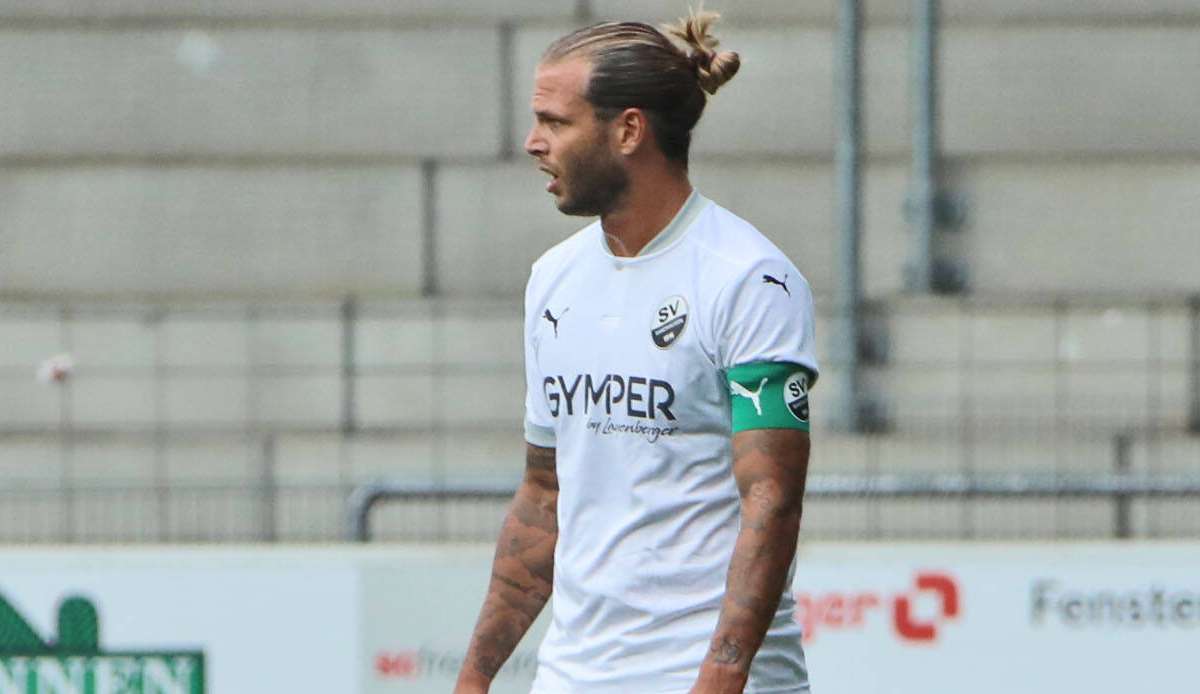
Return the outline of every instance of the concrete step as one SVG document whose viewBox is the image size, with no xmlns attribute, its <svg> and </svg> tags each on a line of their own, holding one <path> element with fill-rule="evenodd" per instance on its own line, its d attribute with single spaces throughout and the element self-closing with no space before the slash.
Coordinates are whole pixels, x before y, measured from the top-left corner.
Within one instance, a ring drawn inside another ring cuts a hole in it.
<svg viewBox="0 0 1200 694">
<path fill-rule="evenodd" d="M 415 293 L 420 285 L 420 178 L 416 167 L 351 169 L 162 168 L 138 166 L 7 169 L 0 173 L 0 186 L 7 202 L 0 218 L 11 237 L 10 250 L 0 260 L 0 290 L 38 293 L 125 294 L 266 292 L 303 295 L 332 290 L 336 292 L 389 290 Z"/>
<path fill-rule="evenodd" d="M 201 4 L 188 0 L 117 0 L 100 3 L 80 3 L 67 0 L 50 0 L 33 4 L 19 0 L 1 0 L 0 17 L 80 20 L 97 18 L 126 20 L 188 18 L 261 21 L 299 19 L 335 23 L 349 19 L 446 21 L 451 22 L 478 22 L 505 19 L 523 21 L 573 17 L 577 3 L 573 0 L 509 0 L 501 4 L 484 0 L 339 0 L 208 0 Z"/>
<path fill-rule="evenodd" d="M 0 186 L 11 190 L 0 218 L 14 241 L 0 260 L 0 291 L 110 295 L 134 293 L 388 294 L 415 297 L 423 285 L 422 183 L 415 167 L 342 171 L 137 168 L 16 168 L 0 173 Z M 967 224 L 954 239 L 973 293 L 983 295 L 1163 294 L 1192 291 L 1190 259 L 1200 256 L 1200 236 L 1192 232 L 1200 167 L 1167 161 L 1013 162 L 980 160 L 952 164 L 946 187 L 967 200 Z M 445 165 L 435 173 L 435 282 L 451 298 L 520 301 L 533 260 L 591 220 L 563 216 L 553 207 L 531 162 Z M 838 262 L 831 163 L 824 162 L 732 160 L 698 157 L 691 168 L 700 191 L 754 224 L 798 265 L 819 297 L 831 296 L 836 286 Z M 909 181 L 907 165 L 878 163 L 866 167 L 862 249 L 864 288 L 869 297 L 893 297 L 904 289 L 904 265 L 912 251 L 903 212 Z M 165 346 L 171 359 L 194 364 L 240 363 L 262 348 L 308 349 L 308 341 L 289 339 L 309 328 L 286 322 L 262 327 L 263 334 L 245 335 L 222 320 L 200 317 L 170 325 Z M 918 340 L 918 345 L 988 346 L 1010 359 L 1044 347 L 1054 339 L 1045 310 L 996 316 L 993 328 L 939 312 L 908 323 L 917 338 L 937 322 L 957 340 Z M 1062 347 L 1090 360 L 1147 336 L 1138 326 L 1165 318 L 1101 307 L 1091 316 L 1080 314 L 1063 327 Z M 0 360 L 25 364 L 63 347 L 59 315 L 45 315 L 16 328 L 33 340 Z M 91 344 L 115 339 L 131 346 L 126 361 L 151 350 L 147 325 L 104 321 L 78 328 L 76 341 Z M 328 356 L 295 353 L 297 360 L 325 362 Z M 1124 242 L 1136 228 L 1137 244 Z"/>
<path fill-rule="evenodd" d="M 1200 63 L 1196 24 L 1091 27 L 1037 23 L 987 26 L 947 26 L 942 34 L 940 86 L 944 148 L 951 156 L 1018 152 L 1032 155 L 1128 152 L 1172 154 L 1200 151 L 1200 128 L 1188 116 L 1200 103 L 1200 94 L 1186 88 Z M 696 133 L 696 152 L 730 154 L 830 153 L 833 137 L 832 81 L 835 37 L 831 27 L 777 26 L 727 27 L 718 33 L 724 48 L 740 52 L 743 69 L 713 100 Z M 864 33 L 864 72 L 867 85 L 864 121 L 870 153 L 906 154 L 911 130 L 908 105 L 909 28 L 884 25 Z M 515 94 L 530 94 L 533 71 L 545 47 L 570 26 L 521 28 L 516 35 L 517 77 Z M 517 98 L 513 123 L 529 124 L 528 103 Z M 522 125 L 511 142 L 518 152 L 526 125 Z M 1156 80 L 1141 79 L 1152 72 Z"/>
<path fill-rule="evenodd" d="M 22 67 L 0 71 L 0 85 L 10 105 L 0 116 L 0 154 L 12 156 L 161 155 L 322 155 L 495 156 L 500 152 L 502 67 L 498 64 L 500 32 L 494 27 L 451 26 L 432 29 L 413 24 L 389 29 L 229 28 L 208 30 L 153 26 L 97 31 L 31 28 L 0 35 L 0 65 Z M 172 195 L 159 199 L 179 203 Z"/>
<path fill-rule="evenodd" d="M 0 153 L 25 157 L 97 155 L 319 156 L 496 157 L 503 151 L 519 152 L 528 122 L 533 70 L 547 45 L 575 24 L 537 20 L 518 24 L 513 39 L 513 93 L 506 95 L 509 68 L 501 63 L 501 32 L 495 25 L 410 23 L 383 29 L 303 24 L 274 31 L 255 26 L 191 29 L 159 24 L 100 31 L 34 26 L 5 34 L 0 43 L 0 64 L 34 66 L 24 71 L 0 71 L 0 87 L 16 107 L 0 115 Z M 1190 116 L 1200 105 L 1200 95 L 1187 88 L 1200 63 L 1196 23 L 1088 24 L 1067 22 L 947 25 L 942 40 L 943 139 L 948 154 L 1200 153 L 1200 128 Z M 697 152 L 741 155 L 831 154 L 834 33 L 831 25 L 771 23 L 731 25 L 719 33 L 724 45 L 741 53 L 744 68 L 713 102 L 696 135 Z M 907 114 L 908 27 L 885 24 L 866 31 L 865 73 L 869 85 L 865 121 L 871 153 L 899 155 L 908 150 L 910 125 Z M 431 73 L 455 88 L 432 89 L 425 77 Z M 501 116 L 500 109 L 511 102 L 513 113 Z"/>
</svg>

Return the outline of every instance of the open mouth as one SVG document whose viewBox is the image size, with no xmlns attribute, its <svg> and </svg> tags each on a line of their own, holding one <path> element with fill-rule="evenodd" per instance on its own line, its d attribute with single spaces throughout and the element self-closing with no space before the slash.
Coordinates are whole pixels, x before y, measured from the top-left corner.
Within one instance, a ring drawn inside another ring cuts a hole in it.
<svg viewBox="0 0 1200 694">
<path fill-rule="evenodd" d="M 550 181 L 547 182 L 546 187 L 547 192 L 555 193 L 558 191 L 559 177 L 554 171 L 544 166 L 540 166 L 539 170 L 545 173 L 551 177 Z"/>
</svg>

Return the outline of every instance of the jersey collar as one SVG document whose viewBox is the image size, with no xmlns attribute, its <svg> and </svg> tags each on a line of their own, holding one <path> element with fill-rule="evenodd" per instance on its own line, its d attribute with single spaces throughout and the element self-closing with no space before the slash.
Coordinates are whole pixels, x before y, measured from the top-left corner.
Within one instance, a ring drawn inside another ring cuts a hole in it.
<svg viewBox="0 0 1200 694">
<path fill-rule="evenodd" d="M 600 230 L 600 244 L 604 253 L 614 260 L 622 264 L 639 261 L 656 256 L 667 250 L 682 238 L 710 201 L 694 188 L 673 219 L 641 249 L 637 255 L 632 257 L 622 257 L 614 255 L 609 247 L 601 226 L 597 223 Z"/>
</svg>

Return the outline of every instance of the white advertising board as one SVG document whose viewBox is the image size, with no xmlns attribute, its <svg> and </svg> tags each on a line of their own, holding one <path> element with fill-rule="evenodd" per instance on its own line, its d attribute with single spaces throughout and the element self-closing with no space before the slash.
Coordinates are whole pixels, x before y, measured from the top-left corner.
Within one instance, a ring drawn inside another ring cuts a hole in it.
<svg viewBox="0 0 1200 694">
<path fill-rule="evenodd" d="M 1189 655 L 1200 654 L 1200 544 L 863 544 L 813 544 L 802 548 L 794 585 L 798 621 L 803 625 L 813 690 L 818 694 L 1061 694 L 1065 693 L 1120 694 L 1148 690 L 1163 694 L 1200 693 L 1200 681 Z M 365 585 L 369 602 L 393 616 L 367 631 L 367 649 L 386 658 L 368 676 L 370 694 L 449 692 L 475 618 L 490 565 L 490 548 L 456 550 L 452 558 L 431 549 L 419 560 L 426 570 L 412 569 L 404 575 L 381 573 Z M 526 691 L 535 666 L 536 638 L 527 638 L 518 652 L 518 665 L 497 683 L 499 693 Z M 401 586 L 418 588 L 406 604 L 376 594 Z"/>
<path fill-rule="evenodd" d="M 450 692 L 490 575 L 491 547 L 374 546 L 365 548 L 93 549 L 0 550 L 0 694 L 39 692 L 58 694 L 259 694 L 263 692 L 397 694 Z M 1200 690 L 1193 659 L 1200 650 L 1200 544 L 811 544 L 802 548 L 794 588 L 816 694 L 997 694 L 1054 692 L 1192 694 Z M 544 618 L 522 644 L 492 690 L 498 694 L 525 693 L 532 678 Z M 200 684 L 190 671 L 202 668 Z"/>
<path fill-rule="evenodd" d="M 797 618 L 806 628 L 806 648 L 815 692 L 858 694 L 924 693 L 971 694 L 1052 693 L 1125 694 L 1142 691 L 1170 694 L 1200 693 L 1200 680 L 1188 655 L 1200 653 L 1200 544 L 919 545 L 810 546 L 803 554 L 796 576 Z"/>
<path fill-rule="evenodd" d="M 365 674 L 367 694 L 417 694 L 426 692 L 451 693 L 490 579 L 493 547 L 411 548 L 397 550 L 394 558 L 364 566 L 363 592 L 366 604 L 363 637 L 369 667 Z M 536 668 L 536 652 L 548 620 L 547 608 L 492 684 L 492 694 L 527 694 Z"/>
<path fill-rule="evenodd" d="M 293 551 L 78 548 L 55 550 L 0 550 L 0 694 L 214 694 L 263 694 L 267 692 L 361 692 L 358 571 L 349 559 Z M 199 687 L 147 672 L 129 663 L 149 654 L 180 651 L 202 654 L 204 674 Z M 94 608 L 97 648 L 66 657 L 62 643 L 74 638 L 65 632 L 82 630 L 61 617 L 60 604 L 74 596 Z M 21 633 L 48 646 L 49 657 L 27 660 L 39 650 L 10 642 Z"/>
</svg>

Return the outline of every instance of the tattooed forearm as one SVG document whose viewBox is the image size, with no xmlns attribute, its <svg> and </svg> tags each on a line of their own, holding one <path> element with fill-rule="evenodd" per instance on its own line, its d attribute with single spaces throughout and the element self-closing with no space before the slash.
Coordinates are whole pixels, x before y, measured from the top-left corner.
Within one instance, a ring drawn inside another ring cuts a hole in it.
<svg viewBox="0 0 1200 694">
<path fill-rule="evenodd" d="M 726 636 L 721 638 L 719 643 L 714 642 L 710 649 L 710 657 L 714 662 L 724 664 L 735 664 L 741 660 L 742 656 L 742 649 L 739 644 L 733 637 Z"/>
<path fill-rule="evenodd" d="M 711 685 L 711 691 L 741 691 L 754 656 L 763 640 L 777 609 L 784 590 L 788 569 L 796 550 L 809 449 L 808 433 L 789 430 L 762 430 L 737 433 L 734 442 L 734 470 L 742 500 L 740 529 L 727 574 L 726 594 L 708 655 L 700 672 L 700 681 Z"/>
<path fill-rule="evenodd" d="M 525 476 L 515 495 L 503 525 L 497 545 L 489 587 L 459 679 L 459 684 L 491 682 L 552 595 L 553 555 L 558 531 L 556 514 L 558 490 L 554 450 L 527 445 L 527 459 Z"/>
</svg>

